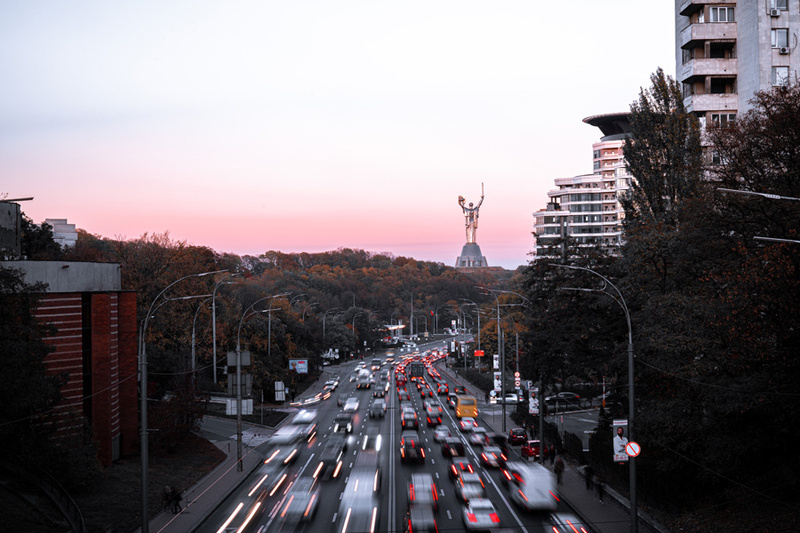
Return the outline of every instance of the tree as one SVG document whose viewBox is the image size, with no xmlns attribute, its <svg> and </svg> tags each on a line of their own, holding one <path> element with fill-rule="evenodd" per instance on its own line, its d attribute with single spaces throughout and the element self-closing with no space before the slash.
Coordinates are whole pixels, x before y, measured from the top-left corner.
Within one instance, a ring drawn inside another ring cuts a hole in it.
<svg viewBox="0 0 800 533">
<path fill-rule="evenodd" d="M 53 234 L 53 229 L 51 225 L 45 222 L 40 225 L 36 225 L 32 220 L 23 213 L 21 219 L 21 247 L 22 255 L 31 260 L 59 260 L 61 257 L 61 247 L 55 242 Z"/>
<path fill-rule="evenodd" d="M 626 221 L 639 220 L 650 222 L 663 222 L 669 225 L 676 223 L 683 200 L 695 194 L 702 172 L 702 155 L 699 124 L 696 118 L 685 109 L 680 84 L 659 68 L 651 77 L 652 86 L 647 90 L 641 89 L 639 99 L 631 105 L 630 123 L 632 132 L 623 149 L 627 169 L 634 178 L 630 197 L 625 199 Z"/>
<path fill-rule="evenodd" d="M 46 374 L 45 358 L 51 349 L 42 339 L 53 333 L 52 329 L 39 323 L 33 313 L 46 288 L 44 284 L 29 285 L 24 282 L 23 271 L 0 266 L 0 358 L 2 362 L 4 379 L 0 392 L 0 447 L 4 458 L 28 465 L 38 464 L 47 449 L 50 430 L 49 423 L 53 407 L 61 400 L 60 388 L 64 381 L 61 376 Z"/>
</svg>

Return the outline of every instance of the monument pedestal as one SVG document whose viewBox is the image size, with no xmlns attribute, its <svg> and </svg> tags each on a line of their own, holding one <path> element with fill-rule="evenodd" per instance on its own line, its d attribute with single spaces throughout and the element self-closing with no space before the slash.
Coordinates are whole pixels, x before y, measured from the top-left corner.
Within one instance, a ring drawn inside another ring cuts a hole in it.
<svg viewBox="0 0 800 533">
<path fill-rule="evenodd" d="M 455 266 L 457 268 L 465 268 L 488 267 L 488 263 L 486 259 L 482 254 L 480 247 L 477 243 L 466 243 L 462 248 L 461 255 L 457 258 Z"/>
</svg>

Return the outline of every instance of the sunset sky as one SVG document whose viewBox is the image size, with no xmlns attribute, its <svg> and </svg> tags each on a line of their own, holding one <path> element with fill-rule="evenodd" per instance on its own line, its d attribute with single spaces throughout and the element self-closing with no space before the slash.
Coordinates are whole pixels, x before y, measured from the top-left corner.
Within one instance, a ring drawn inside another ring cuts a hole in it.
<svg viewBox="0 0 800 533">
<path fill-rule="evenodd" d="M 465 241 L 464 218 L 456 198 L 477 203 L 485 183 L 477 240 L 490 265 L 512 268 L 527 263 L 532 246 L 532 213 L 545 205 L 555 178 L 592 172 L 591 146 L 601 132 L 581 121 L 589 115 L 626 111 L 658 66 L 675 75 L 673 0 L 478 1 L 385 1 L 169 0 L 128 2 L 3 0 L 0 6 L 0 190 L 11 198 L 34 196 L 21 209 L 38 224 L 46 218 L 63 218 L 92 234 L 129 239 L 169 231 L 172 238 L 226 252 L 257 255 L 269 250 L 316 252 L 346 247 L 453 264 Z"/>
</svg>

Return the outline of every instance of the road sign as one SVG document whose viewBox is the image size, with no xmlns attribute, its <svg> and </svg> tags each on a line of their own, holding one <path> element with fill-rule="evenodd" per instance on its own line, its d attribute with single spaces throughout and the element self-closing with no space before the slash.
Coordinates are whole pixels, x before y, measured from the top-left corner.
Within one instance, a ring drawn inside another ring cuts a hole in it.
<svg viewBox="0 0 800 533">
<path fill-rule="evenodd" d="M 631 441 L 626 446 L 625 450 L 628 456 L 632 457 L 636 457 L 640 454 L 641 448 L 639 444 L 635 442 Z"/>
<path fill-rule="evenodd" d="M 482 350 L 475 350 L 474 352 L 474 356 L 477 357 L 483 357 L 484 355 L 484 351 Z"/>
</svg>

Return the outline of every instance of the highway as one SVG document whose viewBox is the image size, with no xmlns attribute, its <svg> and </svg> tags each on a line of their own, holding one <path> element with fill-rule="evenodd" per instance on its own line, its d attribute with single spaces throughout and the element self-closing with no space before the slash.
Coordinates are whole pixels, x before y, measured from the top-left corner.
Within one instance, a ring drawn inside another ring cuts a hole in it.
<svg viewBox="0 0 800 533">
<path fill-rule="evenodd" d="M 493 523 L 493 529 L 505 529 L 519 533 L 553 531 L 549 511 L 526 512 L 511 502 L 499 468 L 483 466 L 478 458 L 483 448 L 471 444 L 460 430 L 453 409 L 449 407 L 446 395 L 437 395 L 433 379 L 426 374 L 425 381 L 433 387 L 434 396 L 423 399 L 414 382 L 409 381 L 406 387 L 419 424 L 417 430 L 425 455 L 423 463 L 403 462 L 400 454 L 401 424 L 401 409 L 393 364 L 385 364 L 376 374 L 376 382 L 369 388 L 356 389 L 356 381 L 350 381 L 359 360 L 331 367 L 330 372 L 340 372 L 338 386 L 328 399 L 307 409 L 315 411 L 315 428 L 300 426 L 299 437 L 294 436 L 291 416 L 274 437 L 254 450 L 265 458 L 260 467 L 225 501 L 221 503 L 197 531 L 206 532 L 305 532 L 328 531 L 337 533 L 359 531 L 408 532 L 409 484 L 413 473 L 427 473 L 432 477 L 438 496 L 438 508 L 433 514 L 439 532 L 466 531 L 464 516 L 465 504 L 460 502 L 449 474 L 452 459 L 443 456 L 440 444 L 433 439 L 434 427 L 427 427 L 424 400 L 431 400 L 442 407 L 442 423 L 464 444 L 465 454 L 484 483 L 485 497 L 493 503 L 499 523 Z M 360 401 L 354 414 L 352 433 L 334 432 L 334 418 L 343 411 L 336 399 L 343 393 Z M 378 374 L 389 369 L 390 377 L 385 398 L 387 408 L 384 417 L 372 418 L 367 414 L 379 384 Z M 347 448 L 327 465 L 331 451 L 343 436 Z M 298 489 L 302 486 L 310 489 L 303 500 Z M 571 512 L 564 504 L 558 502 L 558 512 Z M 431 347 L 420 346 L 419 351 L 423 356 Z M 401 360 L 401 351 L 393 355 L 396 363 Z M 376 450 L 374 443 L 380 435 L 380 448 Z M 476 420 L 483 427 L 483 414 Z M 416 524 L 414 531 L 425 531 Z M 455 383 L 449 383 L 451 392 Z"/>
</svg>

